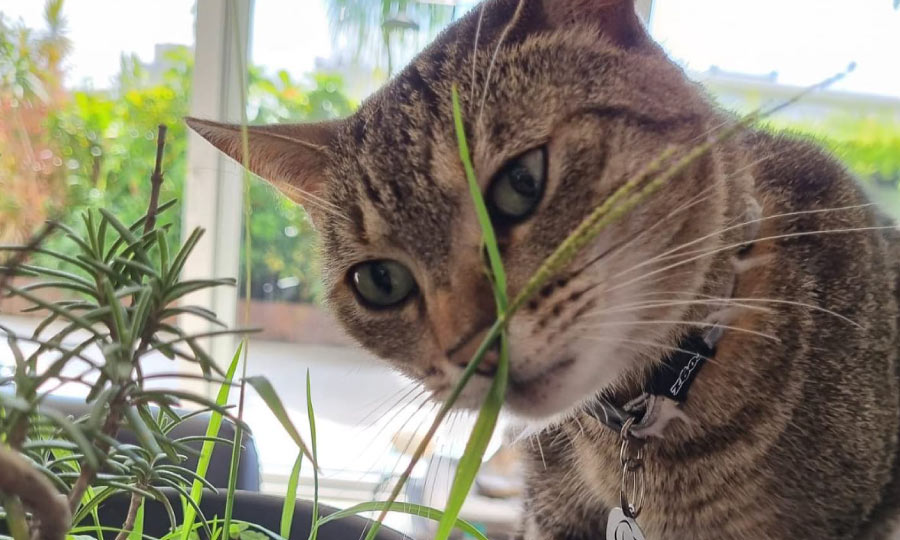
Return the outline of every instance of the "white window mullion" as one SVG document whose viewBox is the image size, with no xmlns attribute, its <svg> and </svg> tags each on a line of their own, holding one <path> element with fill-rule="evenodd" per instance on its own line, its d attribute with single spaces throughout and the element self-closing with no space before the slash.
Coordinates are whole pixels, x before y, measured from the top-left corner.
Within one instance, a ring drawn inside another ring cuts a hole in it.
<svg viewBox="0 0 900 540">
<path fill-rule="evenodd" d="M 184 269 L 184 279 L 200 279 L 238 276 L 241 239 L 242 198 L 243 192 L 240 167 L 225 157 L 196 134 L 191 133 L 188 145 L 188 174 L 184 192 L 183 232 L 186 237 L 195 227 L 202 227 L 206 232 Z M 240 68 L 247 65 L 252 0 L 196 0 L 196 37 L 191 110 L 192 116 L 219 121 L 239 123 L 241 119 L 241 80 L 247 73 Z M 231 326 L 235 325 L 237 292 L 234 288 L 221 287 L 196 292 L 184 301 L 188 304 L 202 306 L 215 312 L 222 321 Z M 235 344 L 232 338 L 216 338 L 202 343 L 218 363 L 229 362 Z M 185 316 L 178 322 L 187 333 L 212 331 L 211 324 L 196 317 Z"/>
<path fill-rule="evenodd" d="M 643 20 L 646 25 L 649 29 L 652 15 L 652 11 L 654 0 L 636 0 L 636 10 Z"/>
</svg>

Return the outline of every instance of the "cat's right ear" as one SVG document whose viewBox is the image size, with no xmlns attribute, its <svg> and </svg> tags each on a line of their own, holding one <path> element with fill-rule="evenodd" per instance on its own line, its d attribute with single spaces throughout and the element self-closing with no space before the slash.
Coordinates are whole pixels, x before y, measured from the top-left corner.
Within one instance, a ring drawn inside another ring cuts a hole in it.
<svg viewBox="0 0 900 540">
<path fill-rule="evenodd" d="M 250 171 L 268 181 L 298 203 L 303 204 L 320 195 L 323 185 L 327 151 L 333 144 L 341 121 L 304 124 L 283 124 L 248 127 L 249 154 L 248 167 Z M 188 117 L 185 120 L 188 126 L 217 148 L 238 162 L 243 163 L 243 147 L 241 126 Z"/>
</svg>

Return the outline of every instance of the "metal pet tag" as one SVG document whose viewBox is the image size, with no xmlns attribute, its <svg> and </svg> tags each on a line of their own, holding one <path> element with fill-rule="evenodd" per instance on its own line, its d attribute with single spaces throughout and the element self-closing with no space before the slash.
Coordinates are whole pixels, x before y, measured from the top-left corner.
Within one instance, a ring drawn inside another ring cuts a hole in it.
<svg viewBox="0 0 900 540">
<path fill-rule="evenodd" d="M 617 507 L 610 511 L 607 524 L 606 535 L 606 540 L 645 540 L 643 533 L 635 520 L 626 516 L 621 508 Z"/>
</svg>

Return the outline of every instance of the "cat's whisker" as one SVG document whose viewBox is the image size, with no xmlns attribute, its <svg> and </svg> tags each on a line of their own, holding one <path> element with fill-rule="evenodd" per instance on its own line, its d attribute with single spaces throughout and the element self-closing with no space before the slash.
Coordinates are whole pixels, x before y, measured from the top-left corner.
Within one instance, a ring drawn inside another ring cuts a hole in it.
<svg viewBox="0 0 900 540">
<path fill-rule="evenodd" d="M 420 402 L 429 400 L 426 389 L 421 389 L 410 398 L 398 400 L 382 410 L 381 412 L 371 418 L 366 425 L 361 427 L 361 433 L 370 432 L 374 432 L 377 437 L 386 426 L 393 422 L 410 407 L 420 405 Z"/>
<path fill-rule="evenodd" d="M 322 211 L 325 215 L 337 218 L 345 222 L 352 222 L 348 217 L 329 207 L 325 206 L 314 200 L 310 199 L 305 199 L 301 198 L 305 207 Z"/>
<path fill-rule="evenodd" d="M 422 416 L 422 418 L 413 431 L 409 433 L 409 439 L 403 448 L 389 448 L 388 453 L 395 449 L 399 455 L 394 465 L 387 469 L 382 469 L 382 477 L 393 478 L 396 474 L 398 469 L 417 441 L 419 432 L 424 427 L 427 429 L 431 424 L 433 413 L 438 404 L 433 402 L 428 410 Z M 403 433 L 405 428 L 409 421 L 421 411 L 421 406 L 400 428 L 396 430 L 396 434 Z M 377 496 L 377 492 L 373 495 Z"/>
<path fill-rule="evenodd" d="M 341 208 L 337 205 L 318 196 L 293 184 L 284 182 L 278 184 L 279 188 L 284 189 L 300 196 L 307 202 L 313 202 L 317 204 L 322 208 L 329 208 L 337 212 L 341 212 Z"/>
<path fill-rule="evenodd" d="M 833 310 L 820 306 L 803 302 L 780 299 L 755 297 L 720 297 L 709 295 L 694 291 L 668 291 L 658 290 L 634 294 L 632 298 L 673 297 L 671 296 L 694 298 L 704 298 L 710 300 L 725 302 L 756 303 L 798 307 L 827 314 L 837 318 L 860 329 L 866 329 L 863 325 Z M 631 304 L 621 304 L 611 307 L 623 307 L 633 305 Z M 662 301 L 660 299 L 649 301 Z"/>
<path fill-rule="evenodd" d="M 766 313 L 772 313 L 774 310 L 764 307 L 756 306 L 745 304 L 729 299 L 702 299 L 698 300 L 688 300 L 664 302 L 652 302 L 638 303 L 588 312 L 581 317 L 586 320 L 596 318 L 610 314 L 629 313 L 658 308 L 699 305 L 721 305 L 725 304 L 750 310 Z"/>
<path fill-rule="evenodd" d="M 416 401 L 423 393 L 427 391 L 421 383 L 411 384 L 410 390 L 405 387 L 391 394 L 386 398 L 381 400 L 377 406 L 373 407 L 364 406 L 369 412 L 352 427 L 357 428 L 374 419 L 373 424 L 377 423 L 379 416 L 398 407 L 401 403 L 418 389 L 418 394 L 409 400 L 410 403 Z M 397 396 L 401 394 L 399 398 Z"/>
<path fill-rule="evenodd" d="M 420 414 L 424 407 L 430 403 L 435 404 L 427 397 L 418 404 L 414 401 L 409 402 L 395 408 L 393 413 L 389 418 L 388 415 L 391 411 L 387 411 L 372 427 L 380 425 L 373 435 L 366 437 L 366 442 L 363 444 L 357 458 L 361 457 L 365 452 L 365 448 L 369 447 L 382 437 L 387 429 L 396 423 L 403 415 L 405 418 L 396 431 L 399 432 L 403 430 L 413 418 Z M 412 411 L 408 411 L 411 406 L 415 407 Z M 420 395 L 417 399 L 421 399 Z"/>
<path fill-rule="evenodd" d="M 474 40 L 472 60 L 472 66 L 470 84 L 470 88 L 469 103 L 473 103 L 475 98 L 476 78 L 478 47 L 486 4 L 482 3 L 480 7 L 479 16 L 478 18 Z"/>
<path fill-rule="evenodd" d="M 712 190 L 714 186 L 710 186 L 683 205 L 675 209 L 652 225 L 631 238 L 623 244 L 618 246 L 607 253 L 603 254 L 604 257 L 611 256 L 623 251 L 637 243 L 637 241 L 647 236 L 657 229 L 666 225 L 669 220 L 681 213 L 689 210 L 698 205 L 708 201 L 710 196 L 707 192 Z"/>
<path fill-rule="evenodd" d="M 518 22 L 524 8 L 525 0 L 519 0 L 515 11 L 509 23 L 507 24 L 499 37 L 498 42 L 492 55 L 490 63 L 485 77 L 483 94 L 481 99 L 477 121 L 478 125 L 482 124 L 484 110 L 489 91 L 492 73 L 501 48 L 512 29 Z"/>
<path fill-rule="evenodd" d="M 659 220 L 650 227 L 629 239 L 627 242 L 599 255 L 583 266 L 582 270 L 599 261 L 616 253 L 623 251 L 634 244 L 640 239 L 646 236 L 658 227 L 665 225 L 666 221 L 684 211 L 688 210 L 696 205 L 708 200 L 711 195 L 710 193 L 717 185 L 711 184 L 681 206 L 673 210 L 663 218 Z M 745 170 L 750 168 L 762 161 L 762 159 L 731 172 L 724 180 L 727 180 L 736 176 Z"/>
<path fill-rule="evenodd" d="M 667 271 L 718 253 L 734 250 L 746 245 L 745 241 L 715 248 L 699 254 L 633 278 L 606 289 L 602 292 L 607 293 L 641 281 L 649 277 L 663 273 Z M 897 229 L 897 226 L 890 226 L 860 227 L 835 229 L 827 229 L 815 231 L 803 231 L 795 233 L 788 233 L 758 238 L 754 242 L 759 243 L 768 241 L 817 235 L 836 234 L 845 234 Z"/>
<path fill-rule="evenodd" d="M 706 194 L 715 186 L 710 186 L 703 190 L 693 198 L 688 200 L 685 204 L 673 210 L 667 215 L 648 228 L 631 237 L 624 243 L 601 253 L 582 265 L 572 273 L 578 274 L 591 266 L 620 252 L 634 245 L 639 239 L 643 238 L 659 227 L 665 225 L 667 221 L 680 213 L 706 201 L 710 196 Z"/>
<path fill-rule="evenodd" d="M 772 220 L 800 216 L 861 209 L 873 206 L 873 203 L 842 207 L 800 211 L 771 215 L 742 222 L 716 231 L 674 247 L 663 253 L 641 262 L 616 274 L 612 278 L 631 273 L 637 269 L 662 260 L 667 260 L 674 257 L 695 254 L 701 251 L 678 253 L 683 249 L 739 228 L 753 225 Z M 742 242 L 733 246 L 735 248 L 743 246 L 747 242 Z M 766 239 L 756 239 L 760 241 Z"/>
<path fill-rule="evenodd" d="M 452 434 L 457 424 L 462 417 L 462 411 L 454 411 L 444 423 L 446 430 L 446 436 L 434 453 L 437 457 L 437 462 L 433 467 L 434 473 L 429 497 L 423 503 L 432 507 L 438 504 L 434 497 L 434 493 L 437 486 L 440 475 L 442 465 L 446 465 L 446 477 L 450 476 L 451 460 L 445 451 L 448 447 L 453 445 Z M 426 482 L 429 476 L 426 473 Z"/>
<path fill-rule="evenodd" d="M 406 419 L 402 422 L 401 427 L 398 432 L 404 428 L 409 422 L 421 412 L 425 405 L 430 402 L 427 398 L 412 411 L 408 411 L 407 407 L 412 403 L 408 403 L 398 409 L 392 418 L 382 425 L 378 432 L 371 436 L 367 436 L 364 441 L 360 444 L 360 448 L 349 461 L 351 463 L 357 463 L 370 453 L 372 447 L 382 435 L 386 427 L 394 424 L 401 414 L 407 414 Z M 385 448 L 377 457 L 375 463 L 383 462 L 387 456 L 391 453 L 392 448 L 389 443 Z M 376 471 L 371 469 L 354 471 L 360 473 L 355 477 L 355 481 L 362 481 L 369 474 Z"/>
<path fill-rule="evenodd" d="M 577 425 L 579 429 L 581 436 L 586 437 L 584 427 L 578 418 L 578 417 L 577 413 L 571 417 Z"/>
<path fill-rule="evenodd" d="M 349 217 L 345 215 L 341 208 L 334 204 L 326 200 L 296 186 L 287 183 L 283 183 L 278 186 L 300 197 L 305 205 L 313 206 L 329 215 L 334 216 L 349 222 L 351 221 Z"/>
<path fill-rule="evenodd" d="M 296 185 L 288 183 L 289 184 L 285 184 L 291 191 L 309 200 L 315 201 L 325 207 L 331 208 L 338 212 L 342 212 L 343 210 L 340 206 L 317 195 Z"/>
<path fill-rule="evenodd" d="M 766 333 L 730 325 L 726 325 L 705 321 L 679 320 L 640 320 L 638 321 L 611 321 L 598 323 L 594 323 L 589 326 L 585 324 L 584 329 L 596 329 L 614 327 L 620 327 L 654 325 L 683 325 L 701 328 L 720 328 L 748 334 L 778 342 L 782 341 L 777 337 Z"/>
<path fill-rule="evenodd" d="M 866 329 L 861 324 L 835 311 L 816 305 L 803 302 L 769 298 L 748 297 L 744 298 L 738 297 L 727 298 L 708 295 L 697 292 L 679 291 L 673 291 L 671 292 L 658 292 L 653 294 L 664 295 L 671 295 L 694 296 L 711 300 L 727 302 L 754 303 L 772 304 L 799 307 L 819 312 L 833 316 L 860 329 Z"/>
<path fill-rule="evenodd" d="M 533 438 L 536 440 L 541 459 L 544 469 L 545 471 L 547 468 L 547 466 L 543 450 L 540 439 L 540 435 L 538 435 Z"/>
</svg>

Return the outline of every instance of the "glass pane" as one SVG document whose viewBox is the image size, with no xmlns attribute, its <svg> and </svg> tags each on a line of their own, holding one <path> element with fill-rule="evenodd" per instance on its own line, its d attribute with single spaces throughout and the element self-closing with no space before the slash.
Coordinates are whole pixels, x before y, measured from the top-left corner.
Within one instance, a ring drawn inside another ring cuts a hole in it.
<svg viewBox="0 0 900 540">
<path fill-rule="evenodd" d="M 169 128 L 163 169 L 165 174 L 160 201 L 180 198 L 186 175 L 186 131 L 181 118 L 188 113 L 193 57 L 194 27 L 192 2 L 166 0 L 155 3 L 151 11 L 139 0 L 104 3 L 102 18 L 95 3 L 27 0 L 5 0 L 0 8 L 0 120 L 0 244 L 23 243 L 48 218 L 54 218 L 80 231 L 84 226 L 81 214 L 88 209 L 108 208 L 124 223 L 133 223 L 147 211 L 156 150 L 157 125 L 166 124 Z M 0 321 L 18 332 L 33 329 L 44 313 L 21 314 L 22 302 L 12 299 L 2 302 Z M 169 224 L 167 236 L 172 247 L 180 243 L 181 208 L 179 203 L 160 216 L 160 222 Z M 74 256 L 75 248 L 60 233 L 49 238 L 44 246 Z M 78 272 L 59 260 L 37 254 L 33 263 Z M 161 358 L 150 361 L 149 370 L 172 370 L 170 361 Z M 60 393 L 84 394 L 84 387 L 67 384 Z M 10 361 L 7 350 L 0 348 L 0 364 Z M 55 291 L 48 297 L 57 300 L 65 294 Z"/>
<path fill-rule="evenodd" d="M 702 82 L 725 106 L 743 112 L 776 105 L 854 65 L 853 71 L 838 81 L 786 108 L 772 120 L 775 126 L 811 134 L 835 151 L 865 182 L 874 199 L 896 216 L 900 216 L 900 132 L 900 79 L 896 51 L 900 49 L 900 12 L 889 2 L 819 2 L 814 0 L 739 2 L 725 2 L 710 0 L 655 0 L 651 27 L 653 35 L 692 77 Z"/>
</svg>

